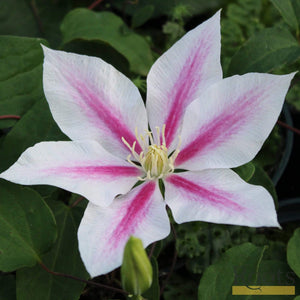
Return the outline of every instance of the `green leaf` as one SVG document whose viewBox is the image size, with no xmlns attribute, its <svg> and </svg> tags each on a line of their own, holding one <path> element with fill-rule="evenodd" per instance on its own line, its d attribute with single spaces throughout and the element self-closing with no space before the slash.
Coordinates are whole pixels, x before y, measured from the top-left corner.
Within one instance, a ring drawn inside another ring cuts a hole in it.
<svg viewBox="0 0 300 300">
<path fill-rule="evenodd" d="M 43 94 L 42 83 L 42 72 L 43 52 L 40 43 L 48 44 L 44 40 L 40 39 L 26 38 L 10 36 L 0 36 L 0 66 L 1 70 L 0 75 L 0 109 L 1 115 L 18 115 L 22 116 L 32 107 L 34 103 L 40 99 Z M 10 124 L 6 121 L 0 120 L 0 128 L 1 128 L 13 125 L 17 121 L 10 121 Z M 10 1 L 2 1 L 6 3 Z"/>
<path fill-rule="evenodd" d="M 59 45 L 61 38 L 59 27 L 61 22 L 67 11 L 71 9 L 71 0 L 66 0 L 62 1 L 58 0 L 53 1 L 37 0 L 9 0 L 9 1 L 0 1 L 0 23 L 1 21 L 0 32 L 1 35 L 10 35 L 32 37 L 42 37 L 48 40 L 52 45 Z"/>
<path fill-rule="evenodd" d="M 64 1 L 58 0 L 53 1 L 37 0 L 26 0 L 29 1 L 33 11 L 34 9 L 36 16 L 35 14 L 36 23 L 38 26 L 40 31 L 40 35 L 47 39 L 52 47 L 57 46 L 61 44 L 61 38 L 62 40 L 60 29 L 60 25 L 63 19 L 67 12 L 71 10 L 72 6 L 72 0 L 62 0 Z"/>
<path fill-rule="evenodd" d="M 298 294 L 297 288 L 298 290 L 300 286 L 299 284 L 300 282 L 295 273 L 290 269 L 287 263 L 279 260 L 263 260 L 259 266 L 258 277 L 256 285 L 259 286 L 296 286 L 296 294 Z M 286 295 L 285 296 L 279 295 L 272 295 L 272 300 L 291 300 L 295 297 Z M 255 296 L 251 296 L 246 299 L 259 299 Z M 232 298 L 235 299 L 236 295 Z"/>
<path fill-rule="evenodd" d="M 15 276 L 11 275 L 0 275 L 0 300 L 16 300 L 16 287 Z"/>
<path fill-rule="evenodd" d="M 272 181 L 268 175 L 264 170 L 263 168 L 256 164 L 255 165 L 255 170 L 254 174 L 250 180 L 249 183 L 251 184 L 258 185 L 262 186 L 267 189 L 272 196 L 275 204 L 276 209 L 278 206 L 278 199 L 277 195 L 276 190 Z"/>
<path fill-rule="evenodd" d="M 0 34 L 10 35 L 29 36 L 33 37 L 39 35 L 40 33 L 38 28 L 36 19 L 35 19 L 30 6 L 25 0 L 12 0 L 8 1 L 0 1 L 0 19 L 1 23 L 0 30 Z"/>
<path fill-rule="evenodd" d="M 5 272 L 12 271 L 25 266 L 33 266 L 40 260 L 40 256 L 47 251 L 56 239 L 56 227 L 54 218 L 52 212 L 37 192 L 30 189 L 21 187 L 5 181 L 1 179 L 0 184 L 0 269 Z"/>
<path fill-rule="evenodd" d="M 273 166 L 280 160 L 280 156 L 282 155 L 282 151 L 283 145 L 282 146 L 283 139 L 280 130 L 279 126 L 275 126 L 267 139 L 264 143 L 263 146 L 259 152 L 256 156 L 254 160 L 253 159 L 254 164 L 257 164 L 262 167 Z"/>
<path fill-rule="evenodd" d="M 216 9 L 221 6 L 222 0 L 213 0 L 209 1 L 205 0 L 163 0 L 165 1 L 157 0 L 143 0 L 127 2 L 124 3 L 124 0 L 115 0 L 111 2 L 111 5 L 117 8 L 122 12 L 126 11 L 126 14 L 133 15 L 135 11 L 149 5 L 149 1 L 153 5 L 155 9 L 152 17 L 156 18 L 162 15 L 170 15 L 176 6 L 186 6 L 189 11 L 191 15 L 195 15 L 200 14 L 212 9 Z"/>
<path fill-rule="evenodd" d="M 255 170 L 255 165 L 251 162 L 248 163 L 243 165 L 239 167 L 233 169 L 241 178 L 247 182 L 251 179 L 254 174 Z"/>
<path fill-rule="evenodd" d="M 297 228 L 294 233 L 292 237 L 289 241 L 287 247 L 287 260 L 289 265 L 297 275 L 300 279 L 300 258 L 299 254 L 300 244 L 300 228 Z"/>
<path fill-rule="evenodd" d="M 41 258 L 43 263 L 52 271 L 58 272 L 75 276 L 83 279 L 87 279 L 88 275 L 81 261 L 79 254 L 77 240 L 77 231 L 80 220 L 82 216 L 83 210 L 77 207 L 71 209 L 61 202 L 52 200 L 48 202 L 54 213 L 56 219 L 58 230 L 58 237 L 56 242 L 50 251 Z M 74 300 L 78 299 L 85 285 L 84 283 L 71 279 L 53 275 L 46 272 L 39 264 L 33 268 L 25 268 L 17 271 L 17 296 L 18 300 L 57 300 L 59 299 Z"/>
<path fill-rule="evenodd" d="M 140 8 L 135 11 L 132 18 L 132 27 L 134 28 L 138 27 L 142 25 L 150 19 L 154 11 L 154 6 L 152 5 L 147 5 L 145 6 Z"/>
<path fill-rule="evenodd" d="M 233 57 L 228 68 L 228 75 L 238 74 L 242 74 L 250 72 L 268 72 L 282 66 L 293 62 L 300 57 L 300 48 L 297 41 L 287 29 L 273 28 L 268 28 L 262 30 L 258 33 L 250 38 L 237 52 Z"/>
<path fill-rule="evenodd" d="M 0 171 L 4 171 L 6 169 L 16 161 L 23 151 L 32 146 L 37 142 L 51 140 L 66 140 L 66 137 L 63 135 L 51 116 L 48 105 L 45 99 L 40 99 L 28 113 L 24 115 L 7 135 L 2 144 L 0 150 Z"/>
<path fill-rule="evenodd" d="M 231 291 L 233 285 L 255 285 L 257 278 L 258 269 L 264 252 L 266 248 L 264 247 L 256 247 L 254 244 L 246 243 L 232 248 L 225 252 L 219 261 L 206 269 L 201 279 L 198 292 L 198 299 L 205 300 L 217 299 L 220 300 L 230 299 Z"/>
<path fill-rule="evenodd" d="M 121 18 L 110 12 L 96 12 L 86 9 L 75 9 L 66 15 L 61 25 L 61 30 L 63 34 L 63 41 L 65 44 L 75 40 L 95 41 L 108 44 L 124 56 L 129 62 L 131 71 L 145 76 L 153 62 L 152 54 L 149 45 L 143 37 L 130 30 Z"/>
<path fill-rule="evenodd" d="M 290 27 L 296 31 L 300 30 L 299 29 L 299 26 L 296 14 L 295 13 L 291 0 L 283 0 L 285 1 L 279 0 L 270 0 L 277 9 L 282 16 L 284 20 Z"/>
</svg>

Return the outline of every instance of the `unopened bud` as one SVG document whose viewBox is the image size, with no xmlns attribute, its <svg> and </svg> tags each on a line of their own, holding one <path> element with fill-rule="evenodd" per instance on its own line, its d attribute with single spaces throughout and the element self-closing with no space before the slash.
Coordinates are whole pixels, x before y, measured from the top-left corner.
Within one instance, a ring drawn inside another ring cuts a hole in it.
<svg viewBox="0 0 300 300">
<path fill-rule="evenodd" d="M 124 251 L 123 262 L 121 268 L 121 273 L 122 285 L 124 289 L 133 295 L 140 295 L 146 291 L 151 286 L 152 282 L 152 267 L 142 243 L 140 239 L 131 236 L 128 240 Z"/>
</svg>

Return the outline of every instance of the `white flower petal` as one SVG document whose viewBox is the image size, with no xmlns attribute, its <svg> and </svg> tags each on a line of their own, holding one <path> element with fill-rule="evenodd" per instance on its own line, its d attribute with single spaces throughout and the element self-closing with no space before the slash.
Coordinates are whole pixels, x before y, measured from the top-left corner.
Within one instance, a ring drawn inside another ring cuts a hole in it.
<svg viewBox="0 0 300 300">
<path fill-rule="evenodd" d="M 147 118 L 144 104 L 138 90 L 130 80 L 112 66 L 108 64 L 99 58 L 52 50 L 43 46 L 45 56 L 44 65 L 43 82 L 45 95 L 50 107 L 53 117 L 63 132 L 73 140 L 89 139 L 98 141 L 105 148 L 110 152 L 120 157 L 125 158 L 130 153 L 128 149 L 121 139 L 123 136 L 131 145 L 135 140 L 135 127 L 141 132 L 147 128 Z M 141 150 L 137 143 L 136 149 Z"/>
<path fill-rule="evenodd" d="M 177 143 L 176 136 L 180 127 L 183 114 L 187 105 L 201 94 L 206 87 L 213 83 L 222 79 L 222 71 L 220 61 L 220 50 L 221 46 L 220 27 L 220 11 L 214 15 L 214 16 L 186 34 L 155 62 L 150 71 L 147 80 L 147 108 L 150 127 L 154 132 L 156 126 L 162 127 L 166 123 L 166 138 L 167 146 Z"/>
<path fill-rule="evenodd" d="M 252 160 L 261 148 L 274 126 L 282 108 L 283 102 L 289 86 L 294 74 L 284 75 L 277 75 L 253 73 L 249 73 L 244 75 L 227 78 L 211 86 L 205 91 L 201 97 L 190 104 L 185 113 L 184 118 L 181 135 L 182 141 L 179 154 L 175 162 L 177 167 L 195 171 L 204 169 L 215 168 L 230 168 L 239 166 Z"/>
<path fill-rule="evenodd" d="M 178 174 L 173 174 L 166 178 L 165 183 L 165 197 L 167 205 L 171 208 L 175 221 L 178 223 L 193 221 L 203 221 L 217 223 L 249 226 L 253 227 L 270 226 L 279 227 L 277 220 L 276 213 L 272 197 L 263 187 L 259 186 L 251 185 L 245 182 L 235 173 L 229 169 L 214 169 L 212 170 L 205 170 L 197 172 L 186 172 Z"/>
<path fill-rule="evenodd" d="M 79 228 L 78 234 L 80 254 L 88 272 L 93 277 L 107 273 L 120 266 L 122 262 L 124 248 L 128 238 L 132 235 L 141 239 L 144 247 L 155 241 L 165 238 L 170 233 L 170 228 L 168 216 L 166 212 L 165 205 L 156 182 L 151 181 L 142 184 L 123 196 L 117 197 L 109 207 L 102 208 L 89 203 Z"/>
<path fill-rule="evenodd" d="M 94 203 L 100 205 L 109 205 L 113 200 L 116 195 L 128 192 L 137 181 L 137 176 L 142 176 L 142 172 L 124 160 L 120 159 L 109 153 L 95 141 L 78 141 L 76 142 L 45 142 L 39 143 L 25 151 L 14 165 L 0 175 L 1 178 L 17 183 L 25 185 L 43 184 L 52 185 L 77 193 L 85 197 Z"/>
</svg>

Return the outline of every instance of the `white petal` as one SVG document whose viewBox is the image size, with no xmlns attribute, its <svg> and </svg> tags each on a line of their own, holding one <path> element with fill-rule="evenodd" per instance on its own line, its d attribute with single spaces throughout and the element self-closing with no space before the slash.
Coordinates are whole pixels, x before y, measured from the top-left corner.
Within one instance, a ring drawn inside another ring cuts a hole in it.
<svg viewBox="0 0 300 300">
<path fill-rule="evenodd" d="M 284 75 L 277 75 L 253 73 L 249 73 L 241 76 L 234 76 L 223 80 L 209 87 L 200 98 L 191 103 L 187 109 L 184 118 L 181 135 L 182 141 L 179 154 L 175 162 L 176 166 L 182 168 L 190 170 L 199 170 L 213 168 L 232 168 L 246 163 L 252 160 L 261 148 L 271 131 L 276 122 L 282 108 L 283 102 L 289 86 L 294 74 Z"/>
<path fill-rule="evenodd" d="M 165 238 L 170 233 L 170 228 L 168 216 L 166 212 L 165 205 L 156 182 L 151 181 L 142 184 L 123 196 L 117 197 L 109 207 L 102 208 L 89 203 L 79 228 L 78 234 L 80 254 L 88 272 L 93 277 L 107 273 L 120 266 L 122 262 L 124 248 L 128 238 L 132 235 L 141 239 L 144 247 L 155 241 Z"/>
<path fill-rule="evenodd" d="M 112 66 L 108 64 L 99 58 L 63 52 L 64 51 L 56 51 L 43 47 L 45 56 L 44 65 L 43 81 L 44 91 L 53 116 L 55 120 L 63 132 L 73 140 L 89 139 L 98 141 L 110 152 L 123 158 L 129 154 L 129 151 L 120 138 L 124 137 L 131 145 L 135 140 L 135 127 L 142 133 L 147 127 L 147 118 L 144 104 L 138 90 L 130 80 Z M 140 150 L 139 144 L 135 149 Z"/>
<path fill-rule="evenodd" d="M 166 141 L 168 148 L 173 142 L 177 143 L 176 138 L 183 114 L 187 105 L 201 94 L 206 87 L 213 83 L 222 79 L 222 71 L 220 61 L 220 49 L 221 45 L 220 28 L 220 10 L 211 18 L 186 34 L 155 62 L 150 71 L 147 80 L 147 109 L 150 126 L 153 131 L 157 125 L 161 128 L 166 123 Z"/>
<path fill-rule="evenodd" d="M 95 141 L 78 141 L 76 142 L 45 142 L 39 143 L 25 151 L 14 165 L 0 175 L 1 178 L 17 183 L 25 185 L 43 184 L 52 185 L 62 188 L 81 195 L 96 204 L 101 205 L 109 205 L 113 200 L 116 195 L 128 192 L 137 181 L 137 177 L 143 175 L 139 169 L 132 166 L 126 161 L 120 159 L 109 153 Z"/>
<path fill-rule="evenodd" d="M 270 226 L 279 227 L 277 220 L 276 213 L 272 197 L 263 187 L 259 186 L 251 185 L 245 182 L 235 173 L 229 169 L 215 169 L 196 172 L 186 172 L 179 174 L 173 174 L 165 179 L 165 197 L 167 205 L 171 208 L 175 221 L 178 223 L 193 221 L 203 221 L 217 223 L 249 226 L 253 227 Z"/>
</svg>

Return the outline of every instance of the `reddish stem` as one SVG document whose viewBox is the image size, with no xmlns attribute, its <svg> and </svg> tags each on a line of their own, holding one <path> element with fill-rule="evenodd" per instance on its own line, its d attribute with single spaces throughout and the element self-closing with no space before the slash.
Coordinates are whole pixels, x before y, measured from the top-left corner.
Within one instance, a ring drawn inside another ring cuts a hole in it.
<svg viewBox="0 0 300 300">
<path fill-rule="evenodd" d="M 287 124 L 283 122 L 278 120 L 277 123 L 278 124 L 283 127 L 288 129 L 299 135 L 300 135 L 300 130 L 296 128 L 292 127 Z"/>
<path fill-rule="evenodd" d="M 88 8 L 88 9 L 92 10 L 102 2 L 104 0 L 97 0 L 93 2 Z"/>
<path fill-rule="evenodd" d="M 81 196 L 79 197 L 78 198 L 78 199 L 73 202 L 70 206 L 72 209 L 74 207 L 85 198 Z"/>
<path fill-rule="evenodd" d="M 34 16 L 36 20 L 39 30 L 43 35 L 45 32 L 42 21 L 39 15 L 38 9 L 36 5 L 35 0 L 32 0 L 29 4 L 32 10 Z"/>
<path fill-rule="evenodd" d="M 154 242 L 151 247 L 148 257 L 150 260 L 154 252 L 155 248 L 157 242 Z"/>
<path fill-rule="evenodd" d="M 109 286 L 91 281 L 82 279 L 74 276 L 62 273 L 56 272 L 53 271 L 49 269 L 41 262 L 40 261 L 40 265 L 44 270 L 53 275 L 71 279 L 82 282 L 87 284 L 92 285 L 103 288 L 111 290 L 115 292 L 121 293 L 127 295 L 129 294 L 125 291 L 124 290 Z"/>
<path fill-rule="evenodd" d="M 21 117 L 17 115 L 2 115 L 1 117 L 0 115 L 0 120 L 3 119 L 15 119 L 19 120 Z"/>
</svg>

